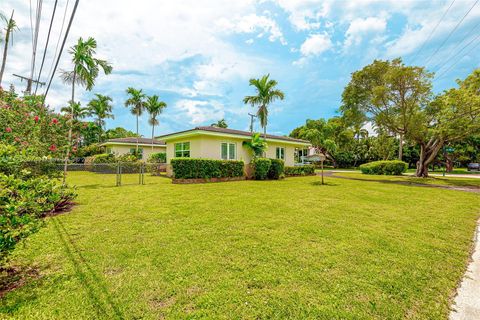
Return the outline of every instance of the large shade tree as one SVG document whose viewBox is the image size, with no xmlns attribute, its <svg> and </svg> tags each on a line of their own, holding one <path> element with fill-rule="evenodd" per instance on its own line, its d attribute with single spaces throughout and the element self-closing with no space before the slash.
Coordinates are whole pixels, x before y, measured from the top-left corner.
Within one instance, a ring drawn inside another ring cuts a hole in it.
<svg viewBox="0 0 480 320">
<path fill-rule="evenodd" d="M 110 74 L 112 71 L 112 66 L 105 60 L 99 59 L 95 57 L 96 53 L 97 43 L 95 39 L 91 37 L 85 40 L 81 36 L 75 45 L 70 48 L 69 52 L 71 56 L 71 61 L 73 65 L 73 70 L 61 72 L 63 81 L 71 86 L 71 102 L 75 102 L 75 89 L 77 84 L 89 91 L 94 87 L 95 82 L 101 71 L 105 74 Z M 69 144 L 66 151 L 64 166 L 64 175 L 63 182 L 65 183 L 68 162 L 72 141 L 73 119 L 73 115 L 70 115 L 70 127 L 68 135 Z"/>
<path fill-rule="evenodd" d="M 457 80 L 458 87 L 447 90 L 435 97 L 435 99 L 422 110 L 421 114 L 417 114 L 414 122 L 415 130 L 410 131 L 408 138 L 417 143 L 420 148 L 420 152 L 419 159 L 417 163 L 416 176 L 421 177 L 428 177 L 428 167 L 435 159 L 445 145 L 458 142 L 480 133 L 480 69 L 477 69 L 464 80 Z"/>
<path fill-rule="evenodd" d="M 88 104 L 89 110 L 89 115 L 95 117 L 95 122 L 100 129 L 104 130 L 105 123 L 105 119 L 109 118 L 114 120 L 114 116 L 112 112 L 113 108 L 111 102 L 112 102 L 112 98 L 108 96 L 100 94 L 95 94 L 95 98 L 91 100 Z M 98 137 L 99 143 L 101 139 L 101 131 Z"/>
<path fill-rule="evenodd" d="M 145 104 L 145 108 L 149 114 L 149 123 L 152 127 L 152 133 L 151 137 L 152 141 L 152 145 L 151 147 L 153 151 L 154 145 L 154 141 L 153 143 L 154 138 L 155 126 L 159 125 L 158 117 L 162 112 L 164 108 L 166 108 L 167 104 L 163 101 L 159 100 L 159 98 L 157 95 L 153 95 L 148 97 Z"/>
<path fill-rule="evenodd" d="M 257 116 L 260 120 L 260 124 L 264 131 L 264 139 L 266 140 L 267 129 L 268 119 L 268 108 L 270 104 L 277 100 L 284 100 L 285 94 L 281 90 L 277 89 L 277 81 L 269 78 L 271 76 L 268 74 L 258 79 L 250 79 L 249 85 L 255 87 L 256 94 L 251 96 L 247 96 L 242 100 L 246 104 L 250 104 L 255 107 L 258 107 L 257 112 Z"/>
<path fill-rule="evenodd" d="M 422 67 L 412 66 L 406 66 L 400 58 L 390 61 L 376 60 L 371 64 L 352 74 L 351 80 L 344 90 L 340 110 L 346 119 L 350 119 L 358 126 L 360 121 L 370 120 L 375 123 L 377 127 L 381 127 L 398 136 L 399 140 L 398 158 L 401 160 L 403 156 L 403 144 L 405 136 L 409 134 L 410 130 L 415 130 L 414 121 L 417 115 L 429 101 L 431 97 L 431 80 L 433 75 Z"/>
<path fill-rule="evenodd" d="M 130 111 L 136 118 L 136 154 L 138 154 L 139 144 L 139 117 L 142 115 L 145 108 L 145 104 L 146 96 L 141 89 L 137 89 L 130 87 L 126 91 L 128 97 L 125 103 L 125 107 L 130 107 Z"/>
</svg>

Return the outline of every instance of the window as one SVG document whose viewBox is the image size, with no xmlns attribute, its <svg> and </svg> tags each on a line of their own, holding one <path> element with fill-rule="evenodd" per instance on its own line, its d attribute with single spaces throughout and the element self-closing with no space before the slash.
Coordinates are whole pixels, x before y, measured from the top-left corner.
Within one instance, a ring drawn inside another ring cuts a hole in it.
<svg viewBox="0 0 480 320">
<path fill-rule="evenodd" d="M 232 143 L 221 143 L 221 159 L 224 160 L 235 160 L 236 158 L 236 144 Z"/>
<path fill-rule="evenodd" d="M 276 158 L 279 159 L 285 160 L 285 148 L 281 147 L 277 147 L 276 150 Z"/>
<path fill-rule="evenodd" d="M 175 146 L 175 157 L 190 157 L 190 142 L 184 142 L 180 143 L 176 143 Z"/>
</svg>

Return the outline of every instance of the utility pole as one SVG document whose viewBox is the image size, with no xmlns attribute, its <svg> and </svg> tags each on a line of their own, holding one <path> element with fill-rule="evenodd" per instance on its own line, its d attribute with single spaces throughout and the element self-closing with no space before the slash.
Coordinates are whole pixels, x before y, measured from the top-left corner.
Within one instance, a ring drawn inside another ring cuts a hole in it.
<svg viewBox="0 0 480 320">
<path fill-rule="evenodd" d="M 30 94 L 31 92 L 32 87 L 32 83 L 37 83 L 41 86 L 43 86 L 47 83 L 43 82 L 41 82 L 28 77 L 21 76 L 16 74 L 13 74 L 13 76 L 20 78 L 22 82 L 25 80 L 27 81 L 27 86 L 25 91 L 23 92 Z"/>
<path fill-rule="evenodd" d="M 253 135 L 253 126 L 254 118 L 258 117 L 257 116 L 253 114 L 249 113 L 247 114 L 251 117 L 250 126 L 250 130 Z"/>
</svg>

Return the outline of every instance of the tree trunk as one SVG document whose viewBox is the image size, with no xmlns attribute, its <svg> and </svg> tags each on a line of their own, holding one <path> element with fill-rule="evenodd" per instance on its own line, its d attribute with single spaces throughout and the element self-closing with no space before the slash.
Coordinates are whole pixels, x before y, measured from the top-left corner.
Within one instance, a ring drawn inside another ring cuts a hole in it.
<svg viewBox="0 0 480 320">
<path fill-rule="evenodd" d="M 450 155 L 446 154 L 445 156 L 446 172 L 452 172 L 453 168 L 453 162 Z"/>
<path fill-rule="evenodd" d="M 70 117 L 69 122 L 69 128 L 68 135 L 67 148 L 64 162 L 64 166 L 63 185 L 67 184 L 66 183 L 67 169 L 70 152 L 72 141 L 72 137 L 74 109 L 73 107 L 75 91 L 76 72 L 74 68 L 73 74 L 72 85 L 72 91 L 71 104 L 72 104 Z"/>
<path fill-rule="evenodd" d="M 403 134 L 400 134 L 399 137 L 399 143 L 398 158 L 401 162 L 402 161 L 403 155 Z"/>
<path fill-rule="evenodd" d="M 153 153 L 154 145 L 154 131 L 155 125 L 152 125 L 152 134 L 151 149 Z"/>
<path fill-rule="evenodd" d="M 5 68 L 9 42 L 10 34 L 12 30 L 9 26 L 11 25 L 13 17 L 14 11 L 12 11 L 12 14 L 10 19 L 7 24 L 7 26 L 5 38 L 4 52 L 3 54 L 2 65 L 0 71 L 0 88 L 1 86 L 1 85 Z"/>
<path fill-rule="evenodd" d="M 428 177 L 428 167 L 434 160 L 443 146 L 443 140 L 430 140 L 428 144 L 422 143 L 420 145 L 420 154 L 419 159 L 417 162 L 417 166 L 415 176 L 424 178 Z"/>
<path fill-rule="evenodd" d="M 136 118 L 136 136 L 137 134 L 136 141 L 136 156 L 138 156 L 139 144 L 139 117 L 137 113 Z"/>
<path fill-rule="evenodd" d="M 264 140 L 266 143 L 267 137 L 266 124 L 264 127 Z M 266 149 L 263 153 L 263 157 L 266 157 Z"/>
</svg>

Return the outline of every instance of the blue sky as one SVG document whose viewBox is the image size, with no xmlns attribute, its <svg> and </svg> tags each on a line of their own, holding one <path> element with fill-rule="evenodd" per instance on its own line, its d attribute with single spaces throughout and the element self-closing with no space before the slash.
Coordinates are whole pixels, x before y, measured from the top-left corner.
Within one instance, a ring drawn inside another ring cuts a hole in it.
<svg viewBox="0 0 480 320">
<path fill-rule="evenodd" d="M 79 91 L 77 98 L 85 105 L 93 93 L 109 94 L 114 100 L 115 119 L 107 121 L 107 127 L 122 126 L 134 131 L 135 120 L 123 105 L 127 86 L 144 89 L 147 94 L 157 94 L 169 105 L 160 118 L 160 126 L 155 130 L 160 134 L 209 124 L 224 117 L 231 128 L 247 129 L 249 124 L 248 113 L 255 110 L 242 104 L 243 97 L 254 92 L 248 85 L 248 79 L 270 73 L 286 94 L 286 100 L 271 105 L 268 132 L 276 134 L 286 134 L 309 118 L 332 117 L 340 105 L 342 89 L 348 82 L 351 73 L 376 59 L 388 59 L 402 57 L 407 64 L 425 65 L 442 77 L 435 78 L 434 89 L 437 93 L 455 85 L 455 79 L 464 77 L 480 65 L 478 57 L 480 26 L 480 4 L 475 0 L 435 1 L 392 1 L 242 0 L 232 1 L 210 0 L 197 1 L 191 0 L 166 1 L 144 0 L 135 1 L 121 0 L 81 0 L 67 46 L 71 46 L 78 37 L 94 36 L 98 42 L 98 55 L 112 62 L 114 69 L 113 75 L 100 77 L 92 92 Z M 7 66 L 5 82 L 23 88 L 24 84 L 12 77 L 11 73 L 28 74 L 31 57 L 31 40 L 29 0 L 3 0 L 1 11 L 8 13 L 14 8 L 20 30 L 15 36 Z M 47 102 L 58 110 L 69 98 L 69 89 L 55 76 Z M 52 43 L 47 51 L 46 66 L 50 67 L 60 30 L 66 0 L 60 0 L 53 26 Z M 39 42 L 39 48 L 43 48 L 54 0 L 44 0 Z M 141 121 L 141 133 L 148 137 L 151 131 L 145 115 Z M 70 69 L 68 55 L 64 54 L 59 68 Z M 469 14 L 458 24 L 471 7 Z M 436 32 L 431 33 L 440 20 Z"/>
</svg>

